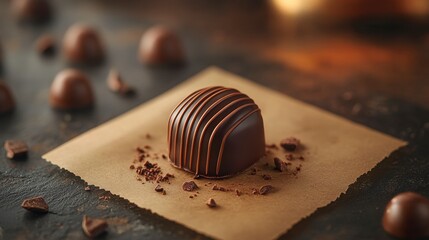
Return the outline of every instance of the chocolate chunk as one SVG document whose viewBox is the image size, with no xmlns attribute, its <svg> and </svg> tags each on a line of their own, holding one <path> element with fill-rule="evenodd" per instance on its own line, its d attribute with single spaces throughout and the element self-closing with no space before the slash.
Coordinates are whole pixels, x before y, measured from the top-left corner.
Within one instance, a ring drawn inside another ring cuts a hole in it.
<svg viewBox="0 0 429 240">
<path fill-rule="evenodd" d="M 287 167 L 287 165 L 280 159 L 276 157 L 275 156 L 274 161 L 275 169 L 281 172 L 282 172 L 286 171 Z"/>
<path fill-rule="evenodd" d="M 55 52 L 56 47 L 55 46 L 55 41 L 53 37 L 49 35 L 44 35 L 38 38 L 35 46 L 38 53 L 43 56 L 52 56 Z"/>
<path fill-rule="evenodd" d="M 183 190 L 186 191 L 193 191 L 197 189 L 198 189 L 198 187 L 194 181 L 190 181 L 188 182 L 184 182 L 182 186 Z"/>
<path fill-rule="evenodd" d="M 110 70 L 107 80 L 107 84 L 110 90 L 117 93 L 121 95 L 131 95 L 135 93 L 134 89 L 130 87 L 124 82 L 122 78 L 117 71 L 112 69 L 113 70 Z M 146 138 L 150 137 L 150 135 L 146 135 Z"/>
<path fill-rule="evenodd" d="M 188 171 L 205 178 L 226 178 L 242 172 L 260 159 L 265 154 L 265 141 L 263 121 L 260 110 L 253 100 L 246 95 L 234 89 L 222 87 L 208 87 L 197 91 L 191 94 L 186 98 L 174 109 L 169 118 L 168 129 L 169 158 L 171 163 L 178 168 Z"/>
<path fill-rule="evenodd" d="M 283 139 L 280 143 L 281 147 L 288 151 L 294 151 L 298 148 L 300 144 L 300 140 L 297 139 L 293 137 L 291 137 L 289 138 Z"/>
<path fill-rule="evenodd" d="M 265 195 L 272 191 L 273 189 L 274 188 L 270 185 L 265 185 L 261 187 L 260 186 L 259 193 L 259 194 L 264 195 Z"/>
<path fill-rule="evenodd" d="M 184 63 L 185 59 L 185 55 L 182 44 L 179 37 L 176 33 L 169 29 L 163 26 L 156 26 L 147 30 L 143 35 L 141 39 L 139 48 L 138 57 L 140 61 L 144 64 L 149 65 L 179 65 Z"/>
<path fill-rule="evenodd" d="M 93 238 L 94 238 L 100 235 L 105 232 L 108 226 L 107 222 L 105 220 L 101 219 L 91 218 L 85 215 L 84 214 L 82 224 L 82 228 L 84 232 L 88 237 Z"/>
<path fill-rule="evenodd" d="M 49 207 L 45 201 L 44 198 L 39 196 L 40 197 L 37 197 L 26 199 L 22 202 L 21 207 L 29 211 L 41 213 L 46 213 L 49 211 Z"/>
<path fill-rule="evenodd" d="M 391 235 L 395 237 L 407 239 L 417 239 L 429 237 L 429 199 L 419 194 L 412 192 L 405 192 L 398 195 L 391 199 L 387 205 L 383 216 L 382 223 L 384 230 Z"/>
<path fill-rule="evenodd" d="M 217 206 L 217 204 L 213 198 L 209 198 L 206 203 L 206 205 L 210 208 L 216 208 Z"/>
<path fill-rule="evenodd" d="M 28 147 L 26 143 L 22 141 L 18 140 L 6 140 L 4 144 L 4 148 L 6 151 L 7 157 L 10 159 L 22 159 L 27 157 L 28 153 Z"/>
<path fill-rule="evenodd" d="M 11 90 L 10 89 L 4 82 L 0 80 L 0 115 L 6 114 L 11 112 L 14 110 L 15 106 L 15 101 Z M 1 65 L 1 61 L 0 63 Z"/>
<path fill-rule="evenodd" d="M 71 69 L 66 69 L 57 74 L 51 86 L 49 99 L 51 107 L 58 109 L 67 110 L 71 110 L 84 109 L 93 106 L 94 102 L 94 96 L 91 84 L 88 78 L 84 74 L 77 70 Z"/>
<path fill-rule="evenodd" d="M 162 186 L 161 185 L 157 185 L 155 189 L 156 192 L 163 192 L 164 190 Z"/>
<path fill-rule="evenodd" d="M 63 50 L 66 58 L 69 62 L 77 64 L 88 64 L 98 63 L 102 61 L 105 55 L 104 51 L 104 47 L 98 32 L 94 28 L 80 24 L 75 24 L 66 31 L 63 41 Z"/>
<path fill-rule="evenodd" d="M 47 0 L 13 0 L 11 5 L 13 13 L 18 20 L 23 21 L 35 23 L 45 22 L 45 21 L 49 20 L 52 14 L 51 6 Z"/>
</svg>

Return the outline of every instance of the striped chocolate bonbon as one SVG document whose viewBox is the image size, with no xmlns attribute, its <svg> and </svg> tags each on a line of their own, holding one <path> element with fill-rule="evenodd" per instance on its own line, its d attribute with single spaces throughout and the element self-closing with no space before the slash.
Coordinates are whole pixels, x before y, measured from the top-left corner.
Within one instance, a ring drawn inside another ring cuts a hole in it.
<svg viewBox="0 0 429 240">
<path fill-rule="evenodd" d="M 260 110 L 253 100 L 246 95 L 234 89 L 216 86 L 201 89 L 191 94 L 179 103 L 170 116 L 168 124 L 168 133 L 169 155 L 171 163 L 175 166 L 199 176 L 209 178 L 219 178 L 231 176 L 240 172 L 259 160 L 263 156 L 265 149 L 265 142 L 263 122 Z"/>
</svg>

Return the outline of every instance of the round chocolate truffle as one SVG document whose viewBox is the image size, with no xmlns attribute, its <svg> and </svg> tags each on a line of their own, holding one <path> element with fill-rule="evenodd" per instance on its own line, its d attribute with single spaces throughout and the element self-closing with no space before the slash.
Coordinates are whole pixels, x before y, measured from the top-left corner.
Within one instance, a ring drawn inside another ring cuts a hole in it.
<svg viewBox="0 0 429 240">
<path fill-rule="evenodd" d="M 194 92 L 177 105 L 171 114 L 168 123 L 168 140 L 170 161 L 176 167 L 206 178 L 222 178 L 234 175 L 244 170 L 256 162 L 265 154 L 265 142 L 263 121 L 260 110 L 253 100 L 246 95 L 234 89 L 222 87 L 209 87 Z"/>
<path fill-rule="evenodd" d="M 63 41 L 63 50 L 66 58 L 69 62 L 78 64 L 93 63 L 98 63 L 103 59 L 104 55 L 104 47 L 100 37 L 97 31 L 90 27 L 80 24 L 75 24 L 68 29 L 65 34 Z"/>
<path fill-rule="evenodd" d="M 150 65 L 178 65 L 184 63 L 185 55 L 181 41 L 179 37 L 176 33 L 169 29 L 165 27 L 161 26 L 156 26 L 147 30 L 143 35 L 141 39 L 139 49 L 138 56 L 140 60 L 143 64 Z"/>
<path fill-rule="evenodd" d="M 51 16 L 51 6 L 47 0 L 11 0 L 12 11 L 17 18 L 23 21 L 40 22 L 48 20 Z"/>
<path fill-rule="evenodd" d="M 408 238 L 406 239 L 416 238 L 429 237 L 429 199 L 419 194 L 411 192 L 406 192 L 398 195 L 391 199 L 386 207 L 383 218 L 382 223 L 385 231 L 393 236 L 400 238 Z"/>
<path fill-rule="evenodd" d="M 15 106 L 15 102 L 11 91 L 7 85 L 4 82 L 0 81 L 0 115 L 3 114 L 11 112 L 14 108 Z"/>
<path fill-rule="evenodd" d="M 86 76 L 82 73 L 76 70 L 72 69 L 64 70 L 57 74 L 51 86 L 50 93 L 50 104 L 53 108 L 65 110 L 71 110 L 88 108 L 92 106 L 94 102 L 94 97 L 92 88 L 90 82 Z"/>
</svg>

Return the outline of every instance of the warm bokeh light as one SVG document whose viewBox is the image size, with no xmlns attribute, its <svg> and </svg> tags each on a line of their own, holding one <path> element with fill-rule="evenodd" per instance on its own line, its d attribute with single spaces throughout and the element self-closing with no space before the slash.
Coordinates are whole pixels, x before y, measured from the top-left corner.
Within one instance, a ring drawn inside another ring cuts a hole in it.
<svg viewBox="0 0 429 240">
<path fill-rule="evenodd" d="M 272 0 L 272 3 L 275 7 L 277 9 L 281 12 L 285 14 L 293 16 L 302 14 L 310 12 L 319 6 L 322 1 L 323 0 Z"/>
</svg>

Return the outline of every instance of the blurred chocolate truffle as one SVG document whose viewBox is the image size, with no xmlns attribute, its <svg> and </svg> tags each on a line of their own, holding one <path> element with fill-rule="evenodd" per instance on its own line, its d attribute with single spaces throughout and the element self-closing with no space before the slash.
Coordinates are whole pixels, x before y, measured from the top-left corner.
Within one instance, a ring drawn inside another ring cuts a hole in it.
<svg viewBox="0 0 429 240">
<path fill-rule="evenodd" d="M 412 192 L 406 192 L 398 195 L 391 199 L 386 207 L 383 218 L 382 223 L 385 231 L 393 236 L 400 238 L 413 239 L 427 237 L 429 237 L 429 199 L 419 194 Z"/>
<path fill-rule="evenodd" d="M 94 28 L 80 24 L 75 24 L 66 31 L 63 41 L 63 50 L 66 58 L 69 62 L 78 64 L 93 63 L 98 63 L 102 61 L 105 55 L 104 51 L 104 47 L 100 35 Z"/>
<path fill-rule="evenodd" d="M 169 155 L 171 163 L 176 167 L 206 178 L 225 178 L 241 172 L 259 160 L 265 154 L 265 141 L 263 120 L 260 109 L 251 98 L 235 89 L 220 87 L 208 87 L 196 91 L 180 102 L 170 115 L 168 126 L 168 133 Z"/>
<path fill-rule="evenodd" d="M 94 96 L 90 81 L 84 74 L 76 70 L 72 69 L 66 69 L 57 74 L 51 86 L 50 93 L 50 104 L 53 108 L 65 110 L 69 110 L 82 109 L 91 107 L 94 103 Z"/>
<path fill-rule="evenodd" d="M 12 10 L 13 14 L 21 21 L 36 22 L 43 22 L 51 18 L 52 12 L 51 6 L 47 0 L 12 0 L 11 2 Z"/>
<path fill-rule="evenodd" d="M 144 64 L 149 65 L 179 65 L 185 62 L 185 55 L 182 43 L 179 37 L 176 33 L 169 29 L 163 26 L 156 26 L 147 30 L 143 35 L 141 39 L 139 48 L 138 57 L 140 61 Z"/>
<path fill-rule="evenodd" d="M 15 106 L 15 102 L 11 91 L 7 85 L 3 82 L 0 79 L 0 115 L 3 114 L 11 112 L 14 108 Z"/>
</svg>

